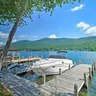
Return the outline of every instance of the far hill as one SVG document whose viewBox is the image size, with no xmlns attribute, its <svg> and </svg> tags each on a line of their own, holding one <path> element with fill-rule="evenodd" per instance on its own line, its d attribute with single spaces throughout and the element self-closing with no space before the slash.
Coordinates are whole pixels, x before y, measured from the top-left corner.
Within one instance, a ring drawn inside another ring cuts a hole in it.
<svg viewBox="0 0 96 96">
<path fill-rule="evenodd" d="M 25 50 L 56 50 L 60 49 L 69 50 L 94 50 L 92 51 L 96 50 L 96 36 L 91 36 L 93 37 L 85 37 L 76 39 L 72 38 L 57 38 L 53 39 L 49 38 L 44 38 L 39 40 L 33 41 L 24 40 L 13 43 L 12 43 L 10 48 L 14 49 Z"/>
</svg>

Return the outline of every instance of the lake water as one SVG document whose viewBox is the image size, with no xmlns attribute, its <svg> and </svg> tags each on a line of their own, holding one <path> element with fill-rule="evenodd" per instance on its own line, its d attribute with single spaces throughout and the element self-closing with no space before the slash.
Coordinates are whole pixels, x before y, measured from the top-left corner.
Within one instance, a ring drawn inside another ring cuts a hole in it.
<svg viewBox="0 0 96 96">
<path fill-rule="evenodd" d="M 82 63 L 86 64 L 84 63 L 89 64 L 93 64 L 96 60 L 96 52 L 94 51 L 95 52 L 89 51 L 68 51 L 67 56 L 67 58 L 71 59 L 72 61 L 77 63 L 77 65 L 80 59 L 82 62 Z M 20 54 L 19 53 L 20 57 L 24 56 L 26 58 L 30 56 L 35 57 L 35 56 L 42 57 L 43 55 L 43 58 L 48 58 L 48 56 L 53 55 L 58 55 L 65 56 L 65 53 L 58 53 L 55 51 L 26 51 L 28 52 L 24 51 L 21 51 L 19 52 Z"/>
<path fill-rule="evenodd" d="M 81 60 L 83 64 L 93 64 L 96 60 L 96 52 L 95 51 L 93 52 L 89 51 L 91 52 L 87 51 L 68 51 L 67 56 L 67 58 L 71 59 L 72 61 L 77 63 L 78 65 L 79 60 Z M 20 51 L 19 53 L 20 57 L 24 56 L 26 58 L 30 56 L 35 57 L 35 56 L 42 57 L 43 55 L 43 58 L 48 58 L 48 56 L 53 55 L 58 55 L 65 56 L 65 53 L 58 53 L 55 51 L 30 51 L 24 52 L 26 51 Z M 95 72 L 94 77 L 88 90 L 88 96 L 96 96 L 96 74 Z"/>
</svg>

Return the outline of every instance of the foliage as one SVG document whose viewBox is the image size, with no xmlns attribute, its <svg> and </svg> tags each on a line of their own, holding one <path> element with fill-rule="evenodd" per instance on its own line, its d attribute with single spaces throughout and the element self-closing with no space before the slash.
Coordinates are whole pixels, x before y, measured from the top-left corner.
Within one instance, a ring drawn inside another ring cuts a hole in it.
<svg viewBox="0 0 96 96">
<path fill-rule="evenodd" d="M 36 11 L 40 12 L 44 11 L 46 12 L 50 12 L 52 14 L 53 11 L 56 6 L 60 6 L 60 8 L 63 4 L 70 3 L 74 3 L 76 0 L 28 0 L 28 6 L 26 11 L 24 15 L 23 17 L 22 15 L 22 21 L 21 19 L 20 25 L 27 23 L 25 22 L 25 18 L 30 18 L 32 21 L 32 13 L 33 15 Z M 8 25 L 15 22 L 16 21 L 16 17 L 17 17 L 24 4 L 23 5 L 24 1 L 25 0 L 0 0 L 0 25 Z M 78 1 L 80 2 L 80 0 L 77 0 Z M 38 16 L 39 18 L 39 15 Z"/>
<path fill-rule="evenodd" d="M 95 51 L 96 49 L 96 37 L 94 36 L 92 37 L 88 37 L 76 39 L 66 38 L 58 38 L 54 39 L 46 38 L 35 41 L 31 41 L 25 40 L 16 42 L 10 45 L 12 46 L 10 48 L 14 49 L 25 50 L 58 50 L 62 49 L 67 50 L 86 50 Z"/>
<path fill-rule="evenodd" d="M 88 96 L 88 94 L 83 92 L 81 92 L 80 91 L 79 96 Z"/>
<path fill-rule="evenodd" d="M 22 25 L 26 23 L 25 20 L 25 18 L 30 18 L 32 21 L 32 14 L 37 11 L 40 12 L 44 11 L 46 12 L 50 12 L 52 13 L 55 7 L 58 5 L 61 7 L 64 4 L 69 3 L 73 3 L 77 0 L 0 0 L 0 25 L 8 25 L 12 23 L 14 23 L 14 24 L 9 34 L 5 47 L 2 54 L 0 56 L 0 60 L 2 57 L 2 61 L 3 61 L 4 61 L 5 58 L 11 43 L 14 36 L 18 27 L 18 26 Z M 3 63 L 3 62 L 2 63 L 2 64 L 0 64 L 0 70 Z M 79 0 L 78 0 L 79 2 L 81 1 Z"/>
<path fill-rule="evenodd" d="M 44 81 L 44 77 L 40 76 L 42 77 L 39 77 L 36 81 L 36 82 L 38 85 L 42 85 L 44 83 L 43 79 Z M 54 76 L 56 75 L 48 75 L 50 76 L 46 76 L 46 82 L 56 77 Z"/>
<path fill-rule="evenodd" d="M 7 92 L 0 83 L 0 96 L 13 96 Z"/>
<path fill-rule="evenodd" d="M 88 93 L 86 88 L 82 87 L 82 88 L 79 93 L 79 96 L 88 96 Z"/>
</svg>

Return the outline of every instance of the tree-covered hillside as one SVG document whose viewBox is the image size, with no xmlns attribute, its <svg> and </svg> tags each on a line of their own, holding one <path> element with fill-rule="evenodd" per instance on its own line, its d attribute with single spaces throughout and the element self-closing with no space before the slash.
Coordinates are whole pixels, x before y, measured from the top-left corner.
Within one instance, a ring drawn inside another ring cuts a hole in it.
<svg viewBox="0 0 96 96">
<path fill-rule="evenodd" d="M 48 38 L 44 38 L 39 40 L 33 41 L 24 40 L 13 43 L 12 43 L 10 48 L 14 49 L 25 50 L 56 50 L 60 49 L 69 50 L 94 50 L 92 51 L 96 50 L 96 37 L 94 36 L 92 37 L 85 37 L 76 39 L 70 38 L 58 38 L 54 39 Z"/>
</svg>

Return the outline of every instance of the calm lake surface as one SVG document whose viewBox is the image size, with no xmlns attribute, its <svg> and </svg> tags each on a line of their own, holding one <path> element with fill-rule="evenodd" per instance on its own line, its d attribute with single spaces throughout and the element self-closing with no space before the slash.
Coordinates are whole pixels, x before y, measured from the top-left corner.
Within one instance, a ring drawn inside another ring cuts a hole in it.
<svg viewBox="0 0 96 96">
<path fill-rule="evenodd" d="M 71 59 L 72 61 L 77 63 L 78 65 L 79 60 L 81 60 L 83 64 L 93 64 L 96 60 L 96 52 L 94 51 L 95 52 L 89 51 L 68 51 L 67 56 L 67 58 Z M 58 53 L 55 51 L 26 51 L 28 52 L 24 51 L 20 51 L 19 53 L 20 57 L 24 56 L 26 58 L 30 56 L 35 57 L 35 56 L 42 57 L 43 55 L 43 58 L 46 58 L 51 55 L 58 55 L 65 56 L 65 53 Z M 88 96 L 96 96 L 96 74 L 95 72 L 94 77 L 92 81 L 88 90 Z"/>
<path fill-rule="evenodd" d="M 67 56 L 67 58 L 72 60 L 72 61 L 77 63 L 77 65 L 80 59 L 82 62 L 82 63 L 87 64 L 93 64 L 96 60 L 96 51 L 92 52 L 93 51 L 68 51 Z M 59 55 L 64 56 L 67 54 L 63 53 L 58 53 L 55 51 L 26 51 L 28 52 L 24 51 L 20 51 L 19 53 L 20 57 L 24 56 L 26 58 L 30 56 L 35 57 L 35 56 L 42 57 L 43 55 L 43 58 L 48 58 L 48 56 L 53 55 Z"/>
</svg>

